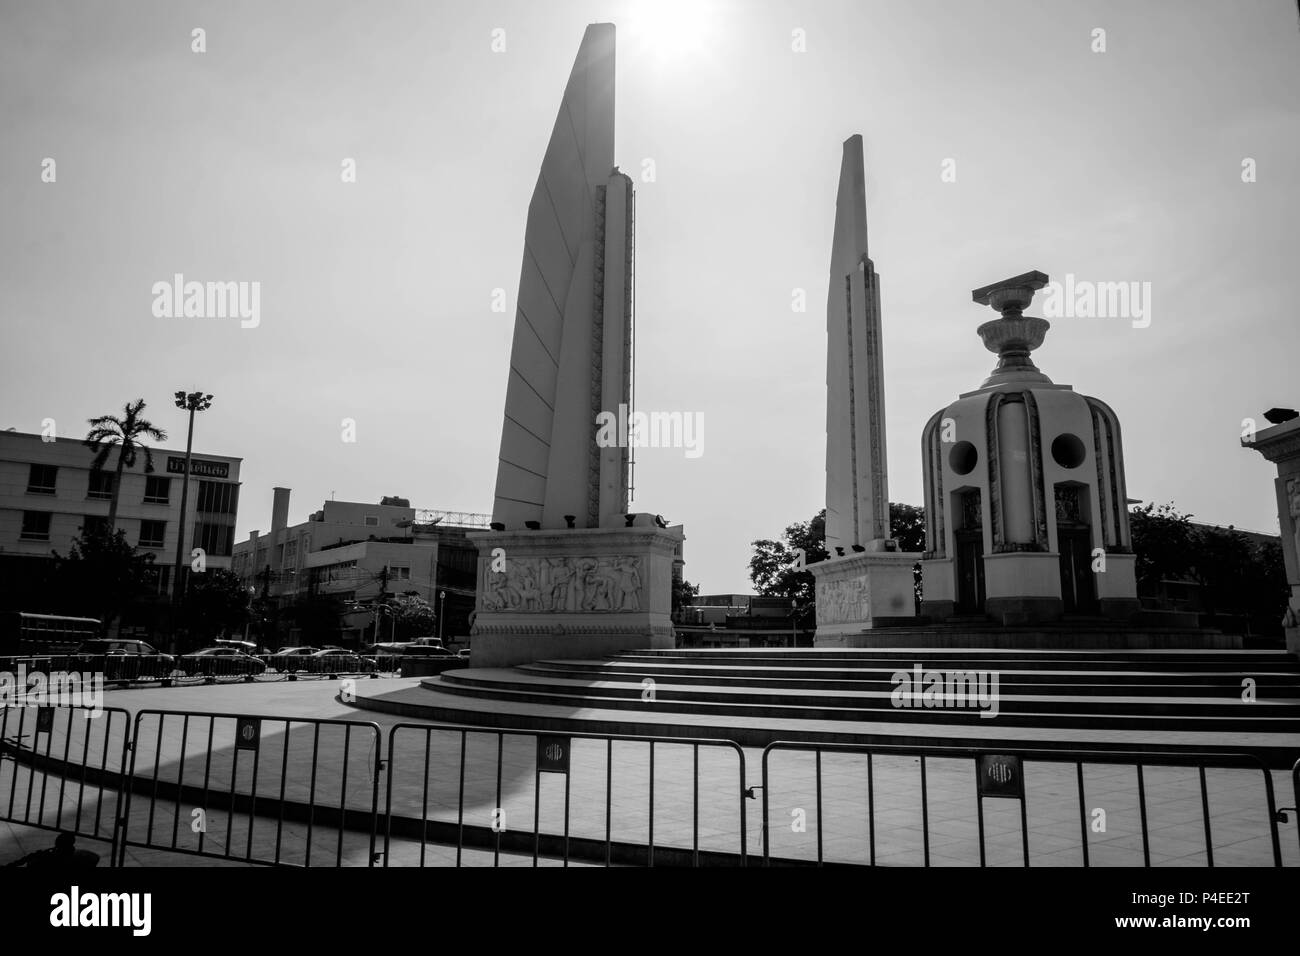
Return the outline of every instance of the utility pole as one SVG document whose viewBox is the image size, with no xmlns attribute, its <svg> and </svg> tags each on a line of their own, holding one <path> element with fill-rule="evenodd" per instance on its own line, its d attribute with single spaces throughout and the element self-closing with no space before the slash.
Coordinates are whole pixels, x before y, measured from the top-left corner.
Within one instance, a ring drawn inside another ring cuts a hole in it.
<svg viewBox="0 0 1300 956">
<path fill-rule="evenodd" d="M 386 607 L 388 588 L 388 582 L 390 570 L 386 563 L 382 568 L 381 573 L 381 590 L 378 599 L 378 604 Z M 375 630 L 375 642 L 378 643 L 379 639 L 379 622 L 378 615 L 376 615 Z M 391 636 L 395 641 L 395 614 L 391 630 Z"/>
<path fill-rule="evenodd" d="M 175 394 L 175 405 L 189 412 L 188 430 L 184 470 L 182 477 L 182 491 L 177 532 L 177 547 L 172 587 L 172 596 L 174 608 L 178 611 L 184 598 L 183 570 L 184 566 L 188 485 L 190 475 L 192 458 L 192 442 L 196 412 L 203 411 L 211 406 L 212 395 L 196 391 L 188 394 L 178 390 Z"/>
<path fill-rule="evenodd" d="M 442 590 L 439 596 L 440 603 L 438 617 L 438 638 L 440 646 L 443 642 L 443 623 L 445 612 L 445 605 L 446 591 Z"/>
<path fill-rule="evenodd" d="M 262 584 L 259 619 L 259 630 L 262 642 L 267 643 L 267 622 L 266 615 L 268 611 L 270 575 L 270 567 L 268 563 L 257 576 L 261 578 Z M 253 555 L 254 561 L 257 555 Z"/>
</svg>

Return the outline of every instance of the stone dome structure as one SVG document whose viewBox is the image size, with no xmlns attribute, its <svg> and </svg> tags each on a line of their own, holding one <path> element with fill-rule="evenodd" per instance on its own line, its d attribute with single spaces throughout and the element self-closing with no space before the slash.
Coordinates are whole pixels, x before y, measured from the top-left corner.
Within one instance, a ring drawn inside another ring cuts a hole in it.
<svg viewBox="0 0 1300 956">
<path fill-rule="evenodd" d="M 1036 291 L 1048 283 L 1045 273 L 1031 272 L 972 292 L 974 300 L 1002 313 L 977 329 L 986 347 L 1000 357 L 997 366 L 981 386 L 935 413 L 923 430 L 922 447 L 928 549 L 922 562 L 924 591 L 921 613 L 936 620 L 966 615 L 987 617 L 1007 625 L 1053 621 L 1073 615 L 1131 619 L 1139 610 L 1129 527 L 1120 423 L 1113 410 L 1103 402 L 1052 382 L 1029 357 L 1043 342 L 1050 325 L 1046 320 L 1024 314 Z"/>
</svg>

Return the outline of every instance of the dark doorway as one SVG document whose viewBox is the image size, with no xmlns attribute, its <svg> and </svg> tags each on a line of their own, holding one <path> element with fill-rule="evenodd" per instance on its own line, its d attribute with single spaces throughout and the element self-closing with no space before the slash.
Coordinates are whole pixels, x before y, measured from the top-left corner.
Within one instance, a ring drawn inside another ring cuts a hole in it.
<svg viewBox="0 0 1300 956">
<path fill-rule="evenodd" d="M 1098 612 L 1098 605 L 1093 574 L 1091 567 L 1092 559 L 1089 529 L 1085 526 L 1080 528 L 1058 528 L 1058 539 L 1060 554 L 1060 572 L 1063 609 L 1066 614 L 1094 614 Z"/>
<path fill-rule="evenodd" d="M 960 493 L 956 508 L 958 521 L 954 534 L 956 551 L 955 569 L 957 580 L 957 593 L 954 611 L 959 614 L 980 614 L 984 612 L 985 596 L 981 495 L 979 489 L 971 489 Z"/>
<path fill-rule="evenodd" d="M 1085 518 L 1087 511 L 1085 491 L 1080 485 L 1060 484 L 1055 487 L 1055 507 L 1057 523 L 1061 591 L 1064 614 L 1097 614 L 1098 610 L 1095 581 L 1092 569 L 1091 537 L 1090 528 Z"/>
<path fill-rule="evenodd" d="M 977 530 L 956 532 L 957 556 L 956 567 L 958 591 L 955 611 L 965 614 L 983 613 L 985 600 L 985 587 L 983 557 L 983 533 Z"/>
</svg>

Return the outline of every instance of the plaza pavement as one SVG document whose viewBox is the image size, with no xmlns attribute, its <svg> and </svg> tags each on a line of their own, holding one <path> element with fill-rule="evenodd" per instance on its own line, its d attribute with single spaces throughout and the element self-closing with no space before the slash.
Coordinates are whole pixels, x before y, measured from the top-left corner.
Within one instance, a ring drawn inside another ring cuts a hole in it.
<svg viewBox="0 0 1300 956">
<path fill-rule="evenodd" d="M 128 837 L 127 865 L 210 865 L 215 859 L 169 852 L 169 847 L 244 856 L 299 865 L 367 865 L 372 850 L 367 821 L 378 771 L 378 809 L 391 797 L 394 816 L 456 824 L 463 755 L 464 826 L 533 833 L 535 745 L 532 735 L 470 731 L 352 708 L 338 700 L 339 682 L 315 681 L 114 690 L 105 695 L 105 707 L 229 715 L 212 718 L 146 715 L 137 740 L 136 777 L 201 788 L 195 800 L 131 796 Z M 740 759 L 735 747 L 700 745 L 698 792 L 692 788 L 696 750 L 687 743 L 654 745 L 654 843 L 690 849 L 736 853 L 740 850 Z M 613 841 L 644 845 L 650 837 L 650 747 L 645 742 L 572 740 L 569 815 L 570 836 L 604 841 L 607 819 Z M 114 792 L 101 793 L 8 759 L 0 760 L 0 816 L 66 826 L 82 812 L 81 832 L 110 837 Z M 1206 771 L 1215 865 L 1272 865 L 1262 771 L 1223 769 Z M 1083 864 L 1075 765 L 1033 761 L 1024 771 L 1031 866 L 1077 866 Z M 1205 866 L 1200 780 L 1193 768 L 1147 767 L 1144 774 L 1152 865 Z M 872 763 L 876 863 L 883 865 L 922 865 L 924 854 L 919 758 L 878 754 Z M 970 759 L 926 759 L 930 864 L 977 867 L 979 856 L 974 775 Z M 871 858 L 865 755 L 822 754 L 821 846 L 827 862 L 868 862 Z M 1090 863 L 1095 866 L 1143 864 L 1135 769 L 1130 766 L 1086 765 L 1084 798 L 1091 825 L 1104 810 L 1105 832 L 1088 831 Z M 771 755 L 769 807 L 773 856 L 812 861 L 819 851 L 814 754 L 780 750 Z M 106 714 L 95 720 L 63 719 L 38 743 L 38 753 L 117 770 L 127 716 Z M 1019 802 L 985 799 L 984 824 L 988 865 L 1022 866 Z M 235 715 L 277 715 L 262 725 L 255 793 L 262 806 L 252 815 L 205 804 L 201 790 L 206 776 L 209 795 L 250 794 L 254 754 L 234 749 Z M 441 865 L 455 863 L 457 849 L 401 837 L 389 846 L 389 865 Z M 541 832 L 559 834 L 564 829 L 564 776 L 542 774 L 539 815 Z M 0 865 L 52 841 L 53 834 L 17 824 L 0 824 Z M 761 791 L 746 802 L 748 852 L 762 854 Z M 31 748 L 35 721 L 29 715 L 20 740 L 15 709 L 2 717 L 6 742 Z M 1284 864 L 1300 865 L 1295 814 L 1279 828 Z M 278 819 L 276 800 L 319 807 L 314 821 Z M 761 750 L 744 749 L 746 786 L 761 784 Z M 1289 773 L 1272 773 L 1279 806 L 1294 805 Z M 532 865 L 532 853 L 517 847 L 498 856 L 500 865 Z M 463 865 L 493 865 L 492 850 L 464 848 Z M 391 796 L 387 786 L 388 733 L 401 723 L 393 752 Z M 414 680 L 366 681 L 366 690 L 410 687 Z M 328 814 L 351 811 L 353 828 L 333 827 Z M 352 726 L 300 724 L 303 718 L 346 721 Z M 194 833 L 195 810 L 203 810 L 206 833 Z M 88 837 L 78 844 L 108 854 Z M 385 850 L 381 832 L 374 849 Z"/>
</svg>

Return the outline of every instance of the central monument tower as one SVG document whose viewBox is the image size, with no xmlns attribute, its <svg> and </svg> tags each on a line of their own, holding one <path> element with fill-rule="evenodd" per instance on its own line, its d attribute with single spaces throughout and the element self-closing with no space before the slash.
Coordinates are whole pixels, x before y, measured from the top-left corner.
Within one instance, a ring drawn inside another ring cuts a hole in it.
<svg viewBox="0 0 1300 956">
<path fill-rule="evenodd" d="M 508 666 L 546 657 L 596 656 L 626 649 L 673 646 L 670 606 L 674 560 L 679 560 L 683 533 L 650 515 L 630 513 L 630 437 L 602 445 L 598 423 L 605 412 L 616 417 L 631 404 L 635 201 L 632 180 L 614 165 L 615 29 L 611 23 L 588 26 L 564 92 L 528 211 L 493 510 L 492 531 L 473 536 L 480 550 L 475 622 L 471 630 L 471 666 Z"/>
</svg>

